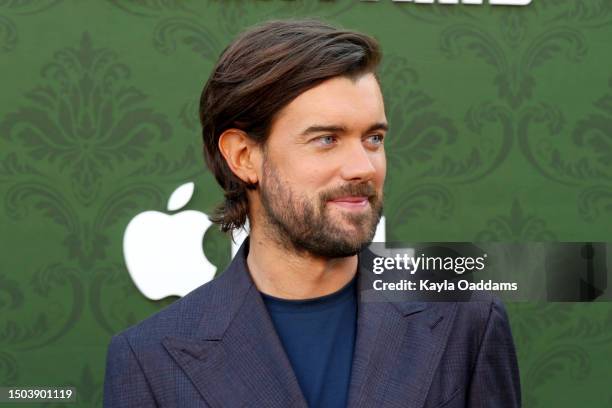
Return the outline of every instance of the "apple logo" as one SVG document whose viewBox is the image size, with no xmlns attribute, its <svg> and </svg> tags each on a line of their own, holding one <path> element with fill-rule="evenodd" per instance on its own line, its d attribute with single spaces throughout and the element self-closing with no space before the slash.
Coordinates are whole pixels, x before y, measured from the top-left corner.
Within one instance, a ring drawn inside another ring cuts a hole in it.
<svg viewBox="0 0 612 408">
<path fill-rule="evenodd" d="M 203 284 L 213 279 L 217 268 L 207 259 L 203 251 L 202 244 L 205 232 L 213 224 L 205 213 L 192 210 L 186 210 L 171 215 L 156 211 L 145 211 L 135 216 L 126 227 L 123 240 L 123 252 L 128 271 L 135 284 L 142 294 L 152 300 L 158 300 L 171 295 L 183 296 Z M 171 212 L 181 210 L 190 200 L 194 191 L 194 182 L 188 182 L 178 187 L 171 195 L 168 201 L 167 210 Z"/>
</svg>

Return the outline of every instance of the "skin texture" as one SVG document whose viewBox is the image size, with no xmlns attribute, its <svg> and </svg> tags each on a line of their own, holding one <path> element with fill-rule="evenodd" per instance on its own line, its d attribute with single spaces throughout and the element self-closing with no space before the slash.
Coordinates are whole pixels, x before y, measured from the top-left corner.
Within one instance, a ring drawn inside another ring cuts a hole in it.
<svg viewBox="0 0 612 408">
<path fill-rule="evenodd" d="M 270 135 L 264 146 L 256 145 L 242 130 L 228 129 L 220 136 L 219 147 L 233 172 L 242 179 L 258 185 L 257 189 L 248 191 L 250 231 L 250 247 L 247 263 L 255 284 L 261 292 L 284 299 L 303 299 L 323 296 L 338 290 L 353 278 L 357 269 L 357 252 L 372 240 L 382 209 L 383 188 L 386 171 L 386 161 L 383 143 L 387 125 L 382 94 L 374 74 L 368 73 L 356 78 L 334 77 L 300 95 L 279 112 L 272 124 Z"/>
</svg>

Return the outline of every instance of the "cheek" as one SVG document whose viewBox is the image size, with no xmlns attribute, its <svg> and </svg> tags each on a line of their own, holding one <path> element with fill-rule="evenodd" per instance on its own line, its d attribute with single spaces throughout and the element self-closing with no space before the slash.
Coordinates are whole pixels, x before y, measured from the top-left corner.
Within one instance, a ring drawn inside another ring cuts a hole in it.
<svg viewBox="0 0 612 408">
<path fill-rule="evenodd" d="M 297 185 L 303 186 L 304 189 L 311 191 L 315 191 L 328 184 L 333 178 L 336 171 L 336 167 L 330 158 L 320 157 L 315 157 L 307 158 L 303 157 L 295 161 L 291 167 L 292 178 Z"/>
<path fill-rule="evenodd" d="M 296 161 L 293 165 L 284 167 L 284 169 L 277 169 L 283 173 L 283 183 L 291 189 L 294 200 L 302 201 L 305 200 L 314 205 L 319 199 L 319 192 L 326 184 L 328 179 L 323 169 L 313 163 L 308 163 L 302 160 Z"/>
<path fill-rule="evenodd" d="M 383 151 L 383 153 L 372 160 L 372 164 L 376 171 L 376 175 L 375 176 L 377 184 L 383 185 L 386 175 L 386 157 Z"/>
</svg>

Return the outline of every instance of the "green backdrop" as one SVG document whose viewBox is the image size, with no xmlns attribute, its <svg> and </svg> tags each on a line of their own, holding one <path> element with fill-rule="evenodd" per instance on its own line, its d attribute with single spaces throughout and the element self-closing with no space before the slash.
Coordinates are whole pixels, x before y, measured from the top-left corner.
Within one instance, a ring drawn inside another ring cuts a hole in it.
<svg viewBox="0 0 612 408">
<path fill-rule="evenodd" d="M 173 189 L 190 180 L 196 181 L 195 195 L 188 207 L 209 213 L 222 196 L 210 173 L 204 169 L 196 112 L 199 93 L 218 55 L 233 36 L 249 25 L 271 18 L 312 16 L 374 35 L 381 42 L 385 55 L 381 74 L 391 131 L 387 140 L 388 170 L 385 209 L 388 241 L 612 241 L 612 2 L 608 0 L 534 0 L 528 7 L 415 5 L 410 3 L 342 1 L 211 1 L 147 0 L 136 1 L 0 0 L 0 254 L 0 385 L 75 385 L 81 407 L 101 406 L 106 347 L 111 335 L 146 317 L 175 299 L 151 302 L 137 291 L 123 263 L 122 234 L 131 217 L 147 209 L 163 211 Z M 515 303 L 507 305 L 518 351 L 525 407 L 612 407 L 612 303 Z M 208 257 L 221 268 L 229 261 L 229 241 L 211 229 L 203 242 Z"/>
</svg>

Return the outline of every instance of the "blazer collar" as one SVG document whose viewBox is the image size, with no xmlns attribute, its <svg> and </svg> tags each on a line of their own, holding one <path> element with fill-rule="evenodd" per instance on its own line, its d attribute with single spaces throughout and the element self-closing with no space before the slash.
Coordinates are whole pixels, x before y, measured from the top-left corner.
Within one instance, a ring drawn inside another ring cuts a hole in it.
<svg viewBox="0 0 612 408">
<path fill-rule="evenodd" d="M 188 337 L 168 337 L 161 341 L 168 352 L 191 380 L 210 407 L 247 406 L 288 407 L 307 408 L 306 403 L 294 373 L 260 294 L 253 282 L 246 263 L 249 241 L 247 237 L 224 274 L 209 283 L 210 288 L 197 296 L 207 298 L 201 300 L 202 317 L 193 335 Z"/>
<path fill-rule="evenodd" d="M 372 286 L 376 276 L 371 270 L 373 253 L 365 249 L 359 256 L 357 339 L 354 352 L 348 402 L 348 407 L 390 407 L 401 406 L 413 408 L 420 408 L 424 405 L 432 379 L 447 341 L 456 306 L 444 307 L 440 304 L 402 300 L 398 300 L 392 293 L 375 291 Z"/>
<path fill-rule="evenodd" d="M 253 282 L 247 267 L 248 237 L 226 271 L 208 285 L 212 287 L 194 294 L 205 299 L 198 299 L 202 316 L 192 336 L 166 337 L 162 343 L 168 352 L 190 379 L 211 407 L 231 406 L 306 407 L 306 403 L 294 373 L 259 292 Z M 367 268 L 371 253 L 364 251 L 359 255 L 357 336 L 354 353 L 349 391 L 348 406 L 380 406 L 401 404 L 410 407 L 422 407 L 434 370 L 446 341 L 452 316 L 444 316 L 440 308 L 421 302 L 392 302 L 377 296 L 371 297 L 373 274 Z M 391 380 L 395 387 L 388 387 Z"/>
</svg>

